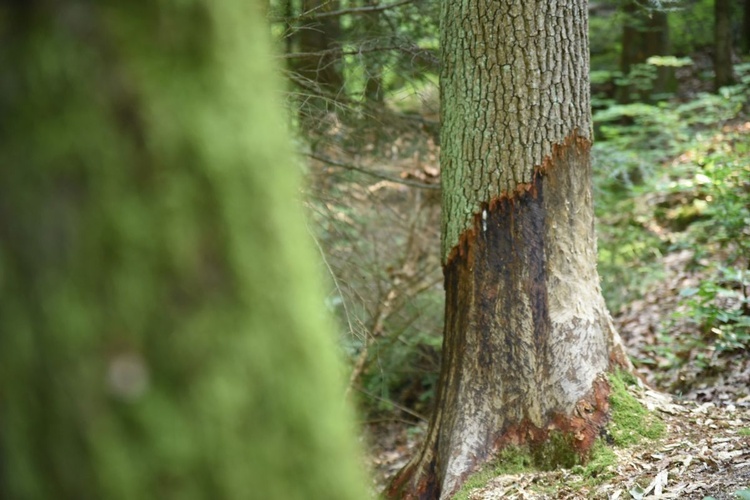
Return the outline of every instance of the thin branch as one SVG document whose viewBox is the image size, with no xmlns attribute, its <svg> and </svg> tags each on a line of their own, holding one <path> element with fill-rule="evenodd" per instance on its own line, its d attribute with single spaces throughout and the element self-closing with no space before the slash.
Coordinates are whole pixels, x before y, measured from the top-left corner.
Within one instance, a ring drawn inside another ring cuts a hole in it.
<svg viewBox="0 0 750 500">
<path fill-rule="evenodd" d="M 308 153 L 307 156 L 323 163 L 333 166 L 359 172 L 370 176 L 416 188 L 424 189 L 437 190 L 441 189 L 440 185 L 436 184 L 430 184 L 402 179 L 375 172 L 355 165 L 347 164 L 336 161 L 310 153 Z"/>
<path fill-rule="evenodd" d="M 398 51 L 414 55 L 416 57 L 422 57 L 432 62 L 430 56 L 429 49 L 424 49 L 420 47 L 388 46 L 377 46 L 366 48 L 359 48 L 355 50 L 343 51 L 338 48 L 328 49 L 312 52 L 299 52 L 282 54 L 277 57 L 284 59 L 313 58 L 311 57 L 319 58 L 326 55 L 332 54 L 340 56 L 357 55 L 375 52 L 394 51 Z"/>
<path fill-rule="evenodd" d="M 384 11 L 414 2 L 416 0 L 401 0 L 392 3 L 358 7 L 342 9 L 335 11 L 318 13 L 313 16 L 315 19 L 322 18 L 339 16 L 349 14 L 366 14 Z"/>
<path fill-rule="evenodd" d="M 355 390 L 379 401 L 389 403 L 393 405 L 396 408 L 424 422 L 427 422 L 427 418 L 422 415 L 391 400 L 383 398 L 366 390 L 361 387 L 355 387 Z"/>
<path fill-rule="evenodd" d="M 270 18 L 270 22 L 278 23 L 279 22 L 289 22 L 301 20 L 320 19 L 341 16 L 351 14 L 357 15 L 374 13 L 392 9 L 414 2 L 416 0 L 400 0 L 392 3 L 367 6 L 347 8 L 328 12 L 319 12 L 309 11 L 304 13 L 297 17 L 289 19 L 285 17 L 276 17 Z"/>
</svg>

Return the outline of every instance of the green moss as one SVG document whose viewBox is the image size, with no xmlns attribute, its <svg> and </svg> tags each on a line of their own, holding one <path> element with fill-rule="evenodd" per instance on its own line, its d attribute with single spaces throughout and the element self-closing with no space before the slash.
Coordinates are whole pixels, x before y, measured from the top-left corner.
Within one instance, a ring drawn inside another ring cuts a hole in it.
<svg viewBox="0 0 750 500">
<path fill-rule="evenodd" d="M 553 470 L 557 468 L 570 468 L 580 464 L 581 460 L 580 455 L 575 450 L 572 436 L 558 432 L 553 432 L 547 441 L 540 446 L 532 448 L 532 456 L 535 467 L 541 470 Z"/>
<path fill-rule="evenodd" d="M 743 428 L 738 431 L 741 436 L 750 436 L 750 428 Z"/>
<path fill-rule="evenodd" d="M 550 471 L 558 467 L 569 469 L 579 477 L 568 486 L 575 488 L 591 487 L 600 484 L 613 476 L 610 467 L 616 463 L 617 457 L 602 439 L 597 440 L 591 452 L 589 460 L 582 464 L 579 456 L 570 448 L 570 438 L 560 433 L 554 433 L 548 443 L 537 450 L 531 451 L 528 446 L 517 447 L 513 446 L 507 448 L 502 451 L 494 462 L 469 478 L 456 495 L 455 499 L 466 499 L 473 490 L 486 486 L 489 481 L 498 476 L 518 474 L 529 472 Z M 538 493 L 552 493 L 549 488 L 540 483 Z"/>
<path fill-rule="evenodd" d="M 660 438 L 664 435 L 666 428 L 663 422 L 650 412 L 628 391 L 628 387 L 637 386 L 637 381 L 633 375 L 625 372 L 617 372 L 610 375 L 609 379 L 612 389 L 610 400 L 612 413 L 609 429 L 615 444 L 619 446 L 627 446 L 638 443 L 644 438 L 652 440 Z"/>
<path fill-rule="evenodd" d="M 516 474 L 536 470 L 534 466 L 534 459 L 527 446 L 509 446 L 502 450 L 494 461 L 478 472 L 474 474 L 463 484 L 461 488 L 454 497 L 454 500 L 463 500 L 467 499 L 470 492 L 475 489 L 483 487 L 492 479 L 498 476 Z"/>
<path fill-rule="evenodd" d="M 591 486 L 599 484 L 615 476 L 609 468 L 617 463 L 617 457 L 610 447 L 601 439 L 598 439 L 593 447 L 590 460 L 586 463 L 573 468 L 573 472 L 581 476 L 580 486 L 586 485 Z"/>
<path fill-rule="evenodd" d="M 575 450 L 571 441 L 571 436 L 558 432 L 553 432 L 545 443 L 535 447 L 527 446 L 510 446 L 501 451 L 495 461 L 468 479 L 454 498 L 459 499 L 466 499 L 472 490 L 483 487 L 492 479 L 497 476 L 519 474 L 527 472 L 550 471 L 560 468 L 572 469 L 582 476 L 582 484 L 587 483 L 596 477 L 603 477 L 607 467 L 615 462 L 616 458 L 613 452 L 602 442 L 598 440 L 593 449 L 589 460 L 582 464 L 581 458 Z"/>
</svg>

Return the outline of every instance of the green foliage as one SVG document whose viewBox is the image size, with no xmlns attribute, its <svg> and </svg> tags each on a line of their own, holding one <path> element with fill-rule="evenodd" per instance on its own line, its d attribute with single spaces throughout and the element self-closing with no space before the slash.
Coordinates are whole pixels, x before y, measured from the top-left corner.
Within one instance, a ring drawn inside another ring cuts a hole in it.
<svg viewBox="0 0 750 500">
<path fill-rule="evenodd" d="M 591 56 L 591 67 L 600 70 L 614 70 L 618 67 L 619 61 L 620 41 L 622 29 L 621 16 L 612 14 L 608 12 L 604 15 L 591 16 L 589 20 L 589 44 Z"/>
<path fill-rule="evenodd" d="M 681 308 L 673 315 L 676 321 L 685 321 L 698 325 L 703 336 L 684 341 L 682 350 L 710 345 L 718 352 L 747 349 L 750 344 L 750 270 L 750 208 L 747 203 L 748 191 L 750 184 L 750 165 L 745 158 L 750 148 L 750 140 L 745 136 L 727 136 L 724 143 L 709 145 L 710 149 L 696 148 L 695 163 L 688 165 L 681 181 L 670 184 L 672 194 L 678 194 L 684 199 L 692 199 L 694 205 L 701 207 L 701 215 L 686 232 L 678 243 L 683 246 L 694 244 L 694 261 L 705 277 L 694 287 L 681 290 Z M 725 256 L 723 262 L 714 262 L 708 258 L 715 252 L 720 252 Z"/>
<path fill-rule="evenodd" d="M 695 229 L 681 242 L 700 251 L 708 240 L 725 245 L 735 257 L 747 252 L 747 223 L 746 190 L 748 145 L 739 139 L 731 139 L 733 149 L 719 148 L 711 154 L 699 152 L 713 147 L 710 135 L 700 132 L 707 127 L 726 122 L 739 115 L 750 96 L 750 65 L 735 66 L 741 82 L 717 95 L 704 93 L 687 102 L 663 102 L 655 105 L 642 103 L 609 106 L 593 114 L 598 141 L 593 150 L 599 242 L 599 266 L 604 295 L 613 310 L 638 296 L 661 277 L 657 259 L 676 245 L 674 238 L 653 229 L 661 224 L 674 231 L 682 231 L 695 224 Z M 664 162 L 687 151 L 705 157 L 694 165 L 666 166 Z M 671 203 L 682 198 L 687 203 Z M 655 203 L 648 200 L 664 200 Z"/>
<path fill-rule="evenodd" d="M 698 0 L 686 4 L 683 8 L 672 11 L 668 17 L 668 21 L 671 47 L 675 54 L 683 55 L 688 54 L 711 47 L 714 41 L 714 0 Z"/>
</svg>

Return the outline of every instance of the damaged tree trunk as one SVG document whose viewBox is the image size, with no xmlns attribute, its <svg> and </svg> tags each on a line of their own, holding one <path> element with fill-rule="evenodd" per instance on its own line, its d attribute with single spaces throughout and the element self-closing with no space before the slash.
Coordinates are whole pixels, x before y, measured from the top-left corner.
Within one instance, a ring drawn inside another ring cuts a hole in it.
<svg viewBox="0 0 750 500">
<path fill-rule="evenodd" d="M 445 335 L 437 401 L 425 442 L 419 454 L 397 475 L 387 493 L 393 497 L 427 499 L 452 497 L 467 477 L 509 445 L 529 445 L 532 450 L 542 448 L 553 434 L 561 434 L 572 452 L 584 458 L 607 421 L 609 387 L 604 374 L 615 365 L 630 367 L 601 295 L 597 273 L 590 163 L 591 129 L 588 71 L 587 6 L 585 0 L 566 0 L 557 2 L 509 0 L 499 1 L 469 0 L 442 3 L 441 22 L 442 50 L 441 97 L 442 107 L 443 257 L 446 295 Z"/>
</svg>

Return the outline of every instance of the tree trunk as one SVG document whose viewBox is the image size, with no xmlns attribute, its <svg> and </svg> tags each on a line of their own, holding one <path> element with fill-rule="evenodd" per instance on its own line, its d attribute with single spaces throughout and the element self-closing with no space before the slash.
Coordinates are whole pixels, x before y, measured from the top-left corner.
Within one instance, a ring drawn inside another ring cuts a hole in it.
<svg viewBox="0 0 750 500">
<path fill-rule="evenodd" d="M 317 269 L 297 200 L 298 185 L 278 96 L 279 79 L 270 74 L 268 34 L 254 3 L 241 0 L 94 2 L 37 0 L 2 4 L 0 107 L 0 295 L 0 499 L 243 499 L 366 499 L 347 408 L 342 404 L 343 384 L 317 279 Z"/>
<path fill-rule="evenodd" d="M 384 54 L 377 53 L 364 55 L 365 82 L 365 98 L 369 101 L 375 103 L 382 103 L 384 98 L 383 79 L 383 60 Z M 364 28 L 364 38 L 366 42 L 366 47 L 376 47 L 382 44 L 383 28 L 382 30 L 379 11 L 363 15 L 361 22 Z M 363 6 L 374 6 L 378 5 L 378 0 L 364 0 Z"/>
<path fill-rule="evenodd" d="M 715 86 L 716 90 L 724 86 L 730 85 L 734 83 L 732 59 L 731 13 L 731 0 L 715 0 L 715 37 L 714 56 Z"/>
<path fill-rule="evenodd" d="M 669 38 L 667 13 L 661 11 L 645 8 L 638 2 L 628 1 L 623 8 L 625 16 L 622 38 L 622 50 L 620 60 L 620 72 L 627 78 L 635 65 L 645 63 L 649 57 L 657 55 L 668 55 L 669 49 Z M 661 66 L 657 68 L 657 74 L 651 89 L 638 89 L 633 85 L 624 85 L 619 88 L 617 95 L 618 102 L 624 104 L 632 101 L 634 92 L 641 101 L 649 101 L 651 94 L 666 92 L 674 82 L 673 68 Z"/>
<path fill-rule="evenodd" d="M 323 14 L 338 10 L 340 5 L 338 0 L 302 0 L 302 24 L 299 28 L 298 35 L 300 56 L 295 68 L 300 77 L 304 80 L 307 90 L 321 97 L 310 100 L 324 109 L 331 108 L 331 100 L 343 90 L 344 80 L 341 68 L 342 63 L 338 48 L 341 31 L 339 16 L 317 18 L 315 14 Z"/>
<path fill-rule="evenodd" d="M 541 450 L 553 434 L 562 433 L 571 450 L 584 458 L 608 419 L 608 386 L 604 373 L 614 365 L 630 366 L 601 296 L 597 271 L 590 161 L 591 129 L 588 75 L 587 9 L 585 0 L 567 0 L 558 2 L 509 0 L 499 2 L 443 2 L 441 15 L 442 57 L 441 82 L 442 124 L 443 248 L 446 300 L 443 360 L 435 409 L 422 451 L 395 477 L 387 494 L 407 498 L 450 498 L 466 478 L 508 445 L 526 445 Z"/>
<path fill-rule="evenodd" d="M 742 21 L 741 40 L 741 46 L 744 54 L 746 55 L 750 54 L 750 0 L 744 0 L 743 17 Z"/>
</svg>

